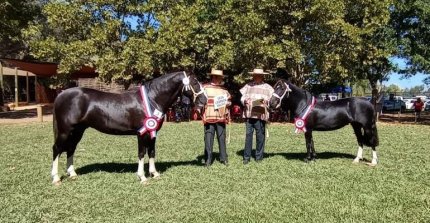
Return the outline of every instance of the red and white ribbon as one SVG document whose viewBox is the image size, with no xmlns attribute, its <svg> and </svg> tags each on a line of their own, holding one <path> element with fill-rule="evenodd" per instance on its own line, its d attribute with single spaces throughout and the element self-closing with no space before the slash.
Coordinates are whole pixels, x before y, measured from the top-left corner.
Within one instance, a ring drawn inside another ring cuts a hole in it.
<svg viewBox="0 0 430 223">
<path fill-rule="evenodd" d="M 152 112 L 147 95 L 146 91 L 144 86 L 142 85 L 140 89 L 140 91 L 142 99 L 144 112 L 146 116 L 146 117 L 143 121 L 143 126 L 137 131 L 142 135 L 143 135 L 148 132 L 150 133 L 151 139 L 155 138 L 157 130 L 159 129 L 160 123 L 162 120 L 163 116 L 162 112 L 161 112 L 156 109 L 155 109 L 153 114 Z"/>
<path fill-rule="evenodd" d="M 306 122 L 307 118 L 311 112 L 315 105 L 316 101 L 315 97 L 312 97 L 312 101 L 310 105 L 306 108 L 304 113 L 301 117 L 295 118 L 295 124 L 296 130 L 295 128 L 295 133 L 305 132 L 307 131 L 306 126 Z"/>
</svg>

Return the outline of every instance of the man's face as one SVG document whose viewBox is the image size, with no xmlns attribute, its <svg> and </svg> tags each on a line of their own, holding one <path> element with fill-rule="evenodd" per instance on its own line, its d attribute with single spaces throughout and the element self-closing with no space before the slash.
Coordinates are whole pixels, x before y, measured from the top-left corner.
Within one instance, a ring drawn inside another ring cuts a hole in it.
<svg viewBox="0 0 430 223">
<path fill-rule="evenodd" d="M 264 78 L 263 79 L 263 75 L 259 74 L 254 74 L 253 76 L 253 80 L 258 83 L 262 82 Z"/>
<path fill-rule="evenodd" d="M 212 75 L 212 79 L 211 77 L 212 83 L 217 84 L 221 84 L 223 80 L 223 77 L 222 76 Z"/>
</svg>

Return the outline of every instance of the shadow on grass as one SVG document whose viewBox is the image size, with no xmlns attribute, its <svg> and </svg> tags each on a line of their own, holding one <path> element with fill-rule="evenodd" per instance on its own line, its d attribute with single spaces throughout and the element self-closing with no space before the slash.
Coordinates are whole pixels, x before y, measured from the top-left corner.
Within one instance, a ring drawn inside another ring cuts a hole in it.
<svg viewBox="0 0 430 223">
<path fill-rule="evenodd" d="M 79 174 L 82 175 L 95 172 L 100 172 L 100 171 L 104 172 L 113 173 L 132 173 L 137 172 L 138 165 L 136 161 L 136 163 L 124 163 L 109 162 L 105 163 L 98 163 L 90 164 L 79 168 L 75 171 Z M 192 160 L 190 161 L 182 161 L 174 162 L 176 161 L 166 162 L 156 162 L 155 165 L 158 172 L 164 172 L 170 168 L 177 166 L 202 165 L 196 160 Z M 145 164 L 144 168 L 146 172 L 149 168 L 148 164 Z"/>
<path fill-rule="evenodd" d="M 286 152 L 276 153 L 269 153 L 265 152 L 264 157 L 265 158 L 267 158 L 277 156 L 282 156 L 286 159 L 291 160 L 301 160 L 305 159 L 306 155 L 306 153 L 305 152 L 301 153 L 290 153 Z M 354 155 L 350 154 L 334 152 L 324 152 L 318 153 L 317 151 L 317 159 L 328 159 L 337 158 L 350 159 L 354 159 L 355 157 Z M 243 150 L 237 151 L 237 155 L 243 157 Z M 253 150 L 252 153 L 252 158 L 255 158 L 255 150 Z"/>
<path fill-rule="evenodd" d="M 34 109 L 30 109 L 13 111 L 4 112 L 0 112 L 0 119 L 18 119 L 29 118 L 33 118 L 37 117 L 37 110 L 35 107 Z M 45 106 L 43 110 L 43 115 L 48 115 L 52 114 L 52 108 Z"/>
</svg>

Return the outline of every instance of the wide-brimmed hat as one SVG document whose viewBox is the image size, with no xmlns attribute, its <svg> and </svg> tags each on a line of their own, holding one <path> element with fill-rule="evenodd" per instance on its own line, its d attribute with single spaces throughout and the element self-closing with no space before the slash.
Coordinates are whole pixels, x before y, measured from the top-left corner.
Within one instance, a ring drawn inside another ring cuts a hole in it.
<svg viewBox="0 0 430 223">
<path fill-rule="evenodd" d="M 264 72 L 264 70 L 259 68 L 257 68 L 252 71 L 253 72 L 248 72 L 249 74 L 258 75 L 266 75 L 270 74 L 268 72 Z"/>
<path fill-rule="evenodd" d="M 225 77 L 225 75 L 223 75 L 223 71 L 222 70 L 212 69 L 210 73 L 207 73 L 208 75 L 213 76 L 220 76 Z"/>
</svg>

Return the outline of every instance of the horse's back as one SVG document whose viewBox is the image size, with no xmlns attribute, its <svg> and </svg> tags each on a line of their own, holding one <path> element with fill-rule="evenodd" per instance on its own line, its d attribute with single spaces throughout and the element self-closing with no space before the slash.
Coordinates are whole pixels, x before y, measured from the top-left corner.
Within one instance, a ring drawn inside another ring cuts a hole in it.
<svg viewBox="0 0 430 223">
<path fill-rule="evenodd" d="M 320 131 L 327 131 L 339 129 L 353 122 L 359 122 L 364 125 L 369 118 L 372 118 L 373 112 L 373 107 L 368 101 L 358 98 L 345 98 L 334 101 L 320 101 L 316 104 L 309 121 L 309 124 L 312 125 L 312 129 Z"/>
<path fill-rule="evenodd" d="M 98 91 L 98 90 L 86 88 L 70 88 L 60 93 L 54 103 L 54 119 L 66 129 L 71 128 L 75 125 L 81 125 L 87 127 L 91 127 L 103 132 L 110 134 L 133 134 L 136 127 L 134 123 L 138 122 L 141 117 L 140 107 L 136 97 L 133 97 L 133 92 L 128 92 L 121 94 Z"/>
</svg>

